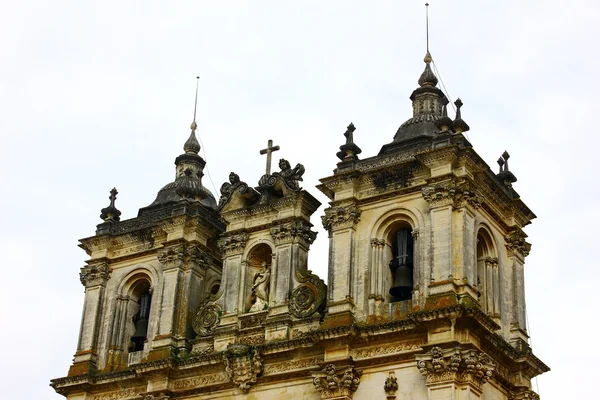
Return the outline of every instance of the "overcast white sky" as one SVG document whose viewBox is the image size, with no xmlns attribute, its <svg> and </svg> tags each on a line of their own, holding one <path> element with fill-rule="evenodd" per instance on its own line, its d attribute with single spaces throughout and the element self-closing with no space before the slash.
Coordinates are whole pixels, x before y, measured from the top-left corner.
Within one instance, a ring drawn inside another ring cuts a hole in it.
<svg viewBox="0 0 600 400">
<path fill-rule="evenodd" d="M 117 205 L 125 218 L 135 217 L 139 208 L 150 204 L 161 187 L 174 179 L 174 158 L 181 153 L 192 119 L 195 76 L 200 75 L 198 130 L 211 179 L 217 189 L 232 170 L 250 184 L 256 184 L 265 167 L 259 152 L 270 138 L 282 148 L 275 155 L 306 166 L 304 187 L 324 203 L 326 199 L 313 187 L 333 170 L 345 128 L 351 120 L 356 125 L 355 140 L 366 157 L 375 155 L 382 145 L 391 141 L 398 126 L 412 115 L 409 97 L 424 66 L 424 1 L 177 1 L 4 1 L 0 2 L 0 182 L 2 186 L 0 236 L 1 269 L 0 392 L 7 399 L 60 399 L 48 385 L 49 379 L 66 375 L 75 350 L 84 293 L 78 275 L 86 257 L 76 240 L 93 235 L 101 208 L 107 206 L 109 190 L 115 185 L 119 191 Z M 539 218 L 525 229 L 534 248 L 526 261 L 526 283 L 530 329 L 535 353 L 553 369 L 538 380 L 542 399 L 594 398 L 600 352 L 595 341 L 600 327 L 592 306 L 597 306 L 599 273 L 593 251 L 599 218 L 597 177 L 599 88 L 597 74 L 600 4 L 596 1 L 430 1 L 431 52 L 451 97 L 464 100 L 463 117 L 471 126 L 469 136 L 477 151 L 491 166 L 505 149 L 511 153 L 510 167 L 519 180 L 514 187 Z M 321 207 L 312 220 L 320 232 L 309 258 L 309 267 L 326 278 L 327 240 L 320 223 Z M 207 174 L 204 184 L 216 193 Z"/>
</svg>

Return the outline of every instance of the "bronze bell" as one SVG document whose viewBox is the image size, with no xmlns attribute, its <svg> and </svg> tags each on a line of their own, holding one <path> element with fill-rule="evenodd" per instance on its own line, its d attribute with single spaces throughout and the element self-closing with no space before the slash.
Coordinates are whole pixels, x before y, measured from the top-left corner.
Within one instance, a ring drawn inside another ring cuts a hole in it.
<svg viewBox="0 0 600 400">
<path fill-rule="evenodd" d="M 148 319 L 140 319 L 135 322 L 135 332 L 133 336 L 132 335 L 132 339 L 142 338 L 144 340 L 146 339 L 148 327 Z"/>
<path fill-rule="evenodd" d="M 394 285 L 390 288 L 389 293 L 392 296 L 397 300 L 406 300 L 411 298 L 411 294 L 413 287 L 412 268 L 405 264 L 399 266 L 396 258 L 390 263 L 390 267 L 394 274 Z"/>
<path fill-rule="evenodd" d="M 396 240 L 393 246 L 394 257 L 389 266 L 394 278 L 394 285 L 389 289 L 389 294 L 394 297 L 394 301 L 410 300 L 413 287 L 412 248 L 413 246 L 411 232 L 403 229 L 396 232 Z"/>
</svg>

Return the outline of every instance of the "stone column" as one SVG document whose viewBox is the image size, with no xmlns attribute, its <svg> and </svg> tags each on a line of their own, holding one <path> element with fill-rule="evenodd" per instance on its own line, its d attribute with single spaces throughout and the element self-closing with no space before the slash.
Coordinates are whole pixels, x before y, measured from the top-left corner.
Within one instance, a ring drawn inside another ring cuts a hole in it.
<svg viewBox="0 0 600 400">
<path fill-rule="evenodd" d="M 352 296 L 355 276 L 354 265 L 354 243 L 355 227 L 360 219 L 360 211 L 354 203 L 345 204 L 326 209 L 322 221 L 325 228 L 329 232 L 330 244 L 329 270 L 330 274 L 329 287 L 328 318 L 331 322 L 335 314 L 340 324 L 352 323 L 354 303 Z"/>
<path fill-rule="evenodd" d="M 491 316 L 499 323 L 500 317 L 500 298 L 501 294 L 500 289 L 499 265 L 497 257 L 491 260 L 491 265 L 493 281 L 492 290 L 493 288 L 493 308 Z"/>
<path fill-rule="evenodd" d="M 513 279 L 512 280 L 512 291 L 511 342 L 520 341 L 527 343 L 528 335 L 527 336 L 525 295 L 524 282 L 524 259 L 530 253 L 531 245 L 524 239 L 528 236 L 520 229 L 516 229 L 505 235 L 505 242 L 509 264 L 512 270 Z"/>
<path fill-rule="evenodd" d="M 99 329 L 102 315 L 102 307 L 104 299 L 104 294 L 107 282 L 110 277 L 111 270 L 106 260 L 94 260 L 87 266 L 81 269 L 80 276 L 81 283 L 85 286 L 85 295 L 81 326 L 77 349 L 77 351 L 74 357 L 74 362 L 69 371 L 69 376 L 95 372 L 97 364 L 97 353 Z"/>
<path fill-rule="evenodd" d="M 243 311 L 243 292 L 244 288 L 241 284 L 245 277 L 247 265 L 242 265 L 242 254 L 245 248 L 249 236 L 245 231 L 224 236 L 220 239 L 218 244 L 223 256 L 223 272 L 221 285 L 223 289 L 221 298 L 217 301 L 224 313 L 231 314 L 236 314 Z"/>
<path fill-rule="evenodd" d="M 178 331 L 181 325 L 179 301 L 181 298 L 182 283 L 185 245 L 182 243 L 165 245 L 165 249 L 158 254 L 158 258 L 162 265 L 162 290 L 159 307 L 159 318 L 157 326 L 156 335 L 152 340 L 152 349 L 147 360 L 161 359 L 170 357 L 173 351 L 177 347 Z"/>
<path fill-rule="evenodd" d="M 384 277 L 386 272 L 385 269 L 387 267 L 384 262 L 385 240 L 373 238 L 370 242 L 371 246 L 370 250 L 369 281 L 368 311 L 370 316 L 374 316 L 376 318 L 382 315 L 382 304 L 385 300 L 387 294 Z"/>
<path fill-rule="evenodd" d="M 124 338 L 126 328 L 128 303 L 130 302 L 129 296 L 118 296 L 116 300 L 114 317 L 111 325 L 112 327 L 108 336 L 109 340 L 108 347 L 108 358 L 106 363 L 107 367 L 116 367 L 125 363 L 123 356 L 125 343 Z"/>
</svg>

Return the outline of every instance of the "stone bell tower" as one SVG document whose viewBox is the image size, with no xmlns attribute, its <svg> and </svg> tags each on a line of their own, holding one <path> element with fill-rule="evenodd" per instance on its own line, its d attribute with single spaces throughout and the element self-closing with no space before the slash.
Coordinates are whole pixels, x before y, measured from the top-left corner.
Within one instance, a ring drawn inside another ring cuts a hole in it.
<svg viewBox="0 0 600 400">
<path fill-rule="evenodd" d="M 498 386 L 510 381 L 511 397 L 530 391 L 530 378 L 549 369 L 531 354 L 527 339 L 523 274 L 524 260 L 531 248 L 522 229 L 536 217 L 511 186 L 517 180 L 507 166 L 509 154 L 505 152 L 500 159 L 500 173 L 494 173 L 475 151 L 463 133 L 470 129 L 461 116 L 462 100 L 456 100 L 456 116 L 453 121 L 447 116 L 448 99 L 437 86 L 438 81 L 431 69 L 431 55 L 427 52 L 424 71 L 418 80 L 419 87 L 412 92 L 413 116 L 400 126 L 392 142 L 384 145 L 377 156 L 359 160 L 360 149 L 354 141 L 355 126 L 351 123 L 345 134 L 346 140 L 337 155 L 340 159 L 333 176 L 322 179 L 319 189 L 332 200 L 323 217 L 323 224 L 329 233 L 330 247 L 327 314 L 323 326 L 329 328 L 352 325 L 405 323 L 396 341 L 422 336 L 424 353 L 415 355 L 420 372 L 426 376 L 427 398 L 481 398 L 489 377 L 496 376 Z M 344 345 L 342 340 L 327 350 L 347 358 L 353 355 L 351 339 Z M 478 377 L 469 375 L 470 363 L 478 363 Z M 497 389 L 487 385 L 489 396 Z M 381 340 L 381 346 L 389 345 L 389 341 Z"/>
<path fill-rule="evenodd" d="M 121 212 L 115 206 L 117 190 L 111 190 L 110 205 L 102 210 L 101 217 L 104 222 L 97 226 L 96 235 L 81 240 L 81 246 L 90 257 L 80 275 L 82 283 L 85 287 L 85 299 L 78 347 L 68 375 L 88 379 L 95 374 L 127 370 L 131 365 L 187 353 L 192 347 L 190 341 L 195 335 L 192 326 L 192 318 L 199 302 L 220 280 L 222 264 L 216 240 L 225 227 L 217 215 L 217 204 L 212 194 L 201 183 L 205 161 L 198 155 L 200 147 L 195 135 L 196 125 L 194 121 L 189 139 L 184 143 L 184 153 L 176 158 L 176 179 L 162 188 L 153 203 L 139 210 L 137 218 L 120 221 Z"/>
</svg>

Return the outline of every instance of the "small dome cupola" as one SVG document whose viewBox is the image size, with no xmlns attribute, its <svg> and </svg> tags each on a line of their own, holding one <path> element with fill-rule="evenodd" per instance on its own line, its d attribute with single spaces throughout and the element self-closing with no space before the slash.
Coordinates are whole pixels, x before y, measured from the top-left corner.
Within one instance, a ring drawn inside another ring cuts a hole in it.
<svg viewBox="0 0 600 400">
<path fill-rule="evenodd" d="M 206 207 L 216 211 L 217 204 L 215 199 L 211 192 L 203 186 L 201 180 L 204 174 L 203 172 L 206 162 L 199 154 L 201 147 L 196 135 L 197 124 L 196 121 L 196 105 L 194 111 L 194 118 L 190 127 L 191 132 L 183 147 L 184 153 L 180 155 L 175 159 L 176 171 L 176 176 L 174 181 L 166 185 L 159 191 L 155 200 L 148 208 L 153 208 L 157 206 L 171 203 L 175 203 L 184 200 L 190 202 L 199 202 Z M 196 89 L 196 104 L 197 102 L 197 87 Z"/>
<path fill-rule="evenodd" d="M 418 80 L 419 87 L 412 92 L 410 99 L 413 104 L 413 116 L 401 125 L 395 135 L 392 143 L 396 143 L 423 136 L 430 137 L 436 136 L 441 130 L 436 125 L 436 122 L 444 116 L 444 106 L 448 105 L 448 100 L 442 91 L 437 87 L 438 79 L 431 69 L 432 56 L 428 50 L 424 58 L 425 68 Z"/>
</svg>

